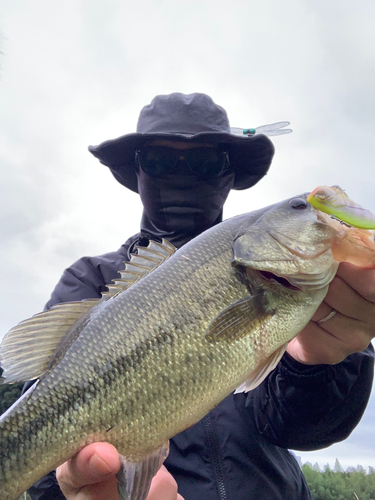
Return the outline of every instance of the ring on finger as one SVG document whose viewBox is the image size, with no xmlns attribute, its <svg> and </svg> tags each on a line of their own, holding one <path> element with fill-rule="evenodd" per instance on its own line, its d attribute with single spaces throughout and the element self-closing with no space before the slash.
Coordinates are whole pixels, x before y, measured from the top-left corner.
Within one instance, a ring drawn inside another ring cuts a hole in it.
<svg viewBox="0 0 375 500">
<path fill-rule="evenodd" d="M 329 314 L 320 320 L 317 321 L 318 324 L 324 323 L 331 319 L 331 318 L 335 316 L 337 311 L 333 309 Z"/>
</svg>

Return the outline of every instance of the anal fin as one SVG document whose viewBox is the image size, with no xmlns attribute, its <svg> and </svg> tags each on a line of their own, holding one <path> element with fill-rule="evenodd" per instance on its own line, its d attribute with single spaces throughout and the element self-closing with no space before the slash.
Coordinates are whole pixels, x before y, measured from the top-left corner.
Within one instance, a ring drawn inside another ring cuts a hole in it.
<svg viewBox="0 0 375 500">
<path fill-rule="evenodd" d="M 116 476 L 118 481 L 118 491 L 121 500 L 145 500 L 149 491 L 152 479 L 158 471 L 166 458 L 167 458 L 169 450 L 169 441 L 167 443 L 148 455 L 143 460 L 135 462 L 128 460 L 121 456 L 121 466 L 119 471 Z"/>
</svg>

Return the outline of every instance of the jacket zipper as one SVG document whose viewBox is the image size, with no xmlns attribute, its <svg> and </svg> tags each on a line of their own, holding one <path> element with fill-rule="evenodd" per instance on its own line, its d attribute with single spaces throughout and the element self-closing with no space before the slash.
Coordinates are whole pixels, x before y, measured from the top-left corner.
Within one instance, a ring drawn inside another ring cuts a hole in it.
<svg viewBox="0 0 375 500">
<path fill-rule="evenodd" d="M 210 452 L 212 459 L 215 476 L 216 478 L 219 495 L 220 500 L 228 500 L 224 482 L 224 476 L 220 452 L 217 437 L 210 418 L 208 413 L 203 419 L 208 438 Z"/>
</svg>

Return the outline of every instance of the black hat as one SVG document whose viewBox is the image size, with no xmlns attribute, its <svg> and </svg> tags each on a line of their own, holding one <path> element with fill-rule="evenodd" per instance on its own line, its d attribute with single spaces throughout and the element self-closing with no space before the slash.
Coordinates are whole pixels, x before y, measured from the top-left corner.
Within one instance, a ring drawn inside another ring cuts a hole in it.
<svg viewBox="0 0 375 500">
<path fill-rule="evenodd" d="M 110 168 L 115 178 L 122 184 L 133 191 L 138 192 L 135 157 L 135 152 L 152 139 L 164 139 L 191 142 L 203 142 L 224 145 L 228 150 L 230 164 L 235 173 L 234 188 L 238 190 L 249 188 L 258 182 L 267 172 L 271 163 L 274 152 L 274 147 L 271 141 L 264 135 L 258 134 L 250 136 L 244 136 L 232 134 L 226 112 L 223 108 L 215 104 L 211 98 L 205 94 L 195 93 L 187 95 L 179 93 L 173 93 L 168 95 L 160 95 L 155 97 L 152 102 L 141 110 L 137 126 L 137 132 L 125 135 L 115 139 L 106 141 L 97 146 L 89 146 L 89 151 L 105 165 Z"/>
</svg>

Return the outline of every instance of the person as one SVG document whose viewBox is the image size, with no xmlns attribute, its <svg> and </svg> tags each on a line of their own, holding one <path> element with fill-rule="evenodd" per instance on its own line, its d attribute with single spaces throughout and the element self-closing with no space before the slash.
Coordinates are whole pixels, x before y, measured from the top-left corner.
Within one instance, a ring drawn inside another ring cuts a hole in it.
<svg viewBox="0 0 375 500">
<path fill-rule="evenodd" d="M 202 499 L 206 500 L 255 499 L 311 500 L 311 495 L 298 463 L 288 449 L 316 450 L 345 439 L 360 421 L 367 404 L 372 387 L 374 356 L 371 340 L 375 334 L 375 270 L 364 270 L 348 264 L 341 264 L 325 299 L 307 326 L 289 345 L 287 351 L 274 371 L 254 390 L 246 394 L 231 394 L 199 422 L 171 439 L 169 456 L 152 483 L 148 500 Z M 121 184 L 140 195 L 143 209 L 139 233 L 129 238 L 118 251 L 95 257 L 84 257 L 65 270 L 45 308 L 61 302 L 99 297 L 138 246 L 147 246 L 150 240 L 166 239 L 179 248 L 191 239 L 222 220 L 223 206 L 231 190 L 249 189 L 268 172 L 274 153 L 273 143 L 264 135 L 240 136 L 231 134 L 227 113 L 207 95 L 174 93 L 157 97 L 141 111 L 136 132 L 89 148 L 90 152 L 104 164 Z M 29 492 L 34 500 L 87 498 L 92 500 L 117 499 L 115 475 L 119 466 L 118 452 L 110 444 L 96 443 L 85 448 L 75 457 L 57 469 L 57 477 L 52 473 L 38 482 Z"/>
</svg>

